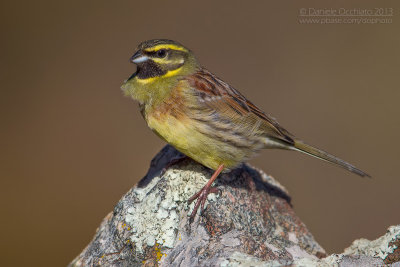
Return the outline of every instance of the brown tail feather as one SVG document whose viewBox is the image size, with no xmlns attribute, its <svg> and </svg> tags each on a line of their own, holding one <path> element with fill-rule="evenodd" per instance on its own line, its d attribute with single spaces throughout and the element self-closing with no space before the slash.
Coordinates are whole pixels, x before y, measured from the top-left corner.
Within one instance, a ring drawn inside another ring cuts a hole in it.
<svg viewBox="0 0 400 267">
<path fill-rule="evenodd" d="M 326 152 L 296 140 L 292 149 L 299 151 L 317 158 L 323 160 L 333 163 L 337 165 L 354 173 L 363 177 L 371 177 L 370 175 L 366 173 L 352 165 Z"/>
</svg>

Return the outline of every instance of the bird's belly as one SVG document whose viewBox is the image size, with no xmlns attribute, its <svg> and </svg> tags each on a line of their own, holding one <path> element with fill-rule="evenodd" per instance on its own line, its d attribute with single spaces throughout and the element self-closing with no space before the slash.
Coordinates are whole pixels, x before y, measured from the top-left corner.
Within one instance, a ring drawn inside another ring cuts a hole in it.
<svg viewBox="0 0 400 267">
<path fill-rule="evenodd" d="M 237 147 L 231 144 L 215 138 L 199 130 L 201 125 L 187 117 L 180 117 L 178 120 L 176 117 L 164 115 L 165 116 L 148 116 L 146 119 L 149 127 L 158 135 L 167 142 L 172 145 L 178 150 L 203 165 L 212 169 L 217 169 L 220 164 L 224 164 L 227 170 L 231 169 L 248 158 L 253 151 Z"/>
</svg>

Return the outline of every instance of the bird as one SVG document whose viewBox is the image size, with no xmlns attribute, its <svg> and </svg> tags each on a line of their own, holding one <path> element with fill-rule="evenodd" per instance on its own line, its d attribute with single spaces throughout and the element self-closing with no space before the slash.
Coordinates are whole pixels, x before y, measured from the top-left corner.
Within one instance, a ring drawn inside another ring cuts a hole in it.
<svg viewBox="0 0 400 267">
<path fill-rule="evenodd" d="M 213 170 L 213 174 L 203 188 L 189 199 L 189 203 L 197 199 L 190 217 L 192 221 L 199 207 L 203 210 L 207 195 L 219 191 L 212 185 L 221 172 L 228 172 L 257 154 L 262 149 L 273 148 L 298 151 L 314 157 L 334 164 L 363 177 L 370 177 L 370 175 L 343 160 L 324 151 L 307 144 L 296 137 L 284 128 L 272 117 L 261 110 L 237 90 L 201 65 L 192 51 L 176 41 L 165 39 L 154 39 L 140 43 L 130 61 L 138 66 L 136 70 L 123 84 L 121 88 L 125 95 L 131 97 L 139 103 L 140 111 L 150 129 L 162 139 L 193 160 Z"/>
</svg>

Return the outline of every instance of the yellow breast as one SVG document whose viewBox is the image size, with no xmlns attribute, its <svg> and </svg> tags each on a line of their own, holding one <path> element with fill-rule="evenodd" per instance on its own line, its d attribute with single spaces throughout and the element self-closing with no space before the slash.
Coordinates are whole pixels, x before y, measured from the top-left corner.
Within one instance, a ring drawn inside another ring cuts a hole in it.
<svg viewBox="0 0 400 267">
<path fill-rule="evenodd" d="M 149 127 L 159 136 L 178 150 L 191 158 L 205 166 L 215 170 L 223 163 L 227 170 L 231 169 L 243 161 L 248 157 L 248 153 L 232 145 L 225 142 L 220 138 L 215 138 L 215 135 L 211 134 L 205 130 L 208 126 L 203 122 L 189 118 L 190 111 L 187 109 L 192 98 L 186 94 L 187 87 L 183 86 L 176 86 L 172 91 L 170 96 L 162 102 L 152 107 L 149 106 L 145 107 L 144 116 Z"/>
<path fill-rule="evenodd" d="M 214 139 L 198 131 L 198 125 L 188 117 L 182 116 L 178 118 L 169 114 L 162 114 L 155 112 L 146 116 L 146 119 L 149 127 L 158 135 L 167 142 L 175 147 L 179 151 L 205 166 L 215 170 L 221 163 L 228 169 L 234 167 L 243 160 L 243 156 L 241 152 L 234 147 L 228 145 L 223 142 Z"/>
</svg>

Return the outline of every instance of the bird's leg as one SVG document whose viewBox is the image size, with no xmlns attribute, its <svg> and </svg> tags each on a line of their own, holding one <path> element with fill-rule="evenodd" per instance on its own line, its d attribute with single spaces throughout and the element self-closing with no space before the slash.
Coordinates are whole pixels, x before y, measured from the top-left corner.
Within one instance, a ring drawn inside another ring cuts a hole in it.
<svg viewBox="0 0 400 267">
<path fill-rule="evenodd" d="M 199 207 L 201 204 L 201 209 L 203 212 L 204 208 L 205 202 L 209 193 L 217 193 L 218 191 L 219 190 L 215 187 L 211 187 L 213 183 L 224 168 L 224 164 L 221 164 L 214 173 L 211 177 L 209 181 L 207 183 L 201 190 L 191 197 L 188 201 L 190 203 L 196 199 L 197 199 L 196 203 L 192 212 L 190 216 L 190 221 L 192 222 L 193 221 Z"/>
</svg>

